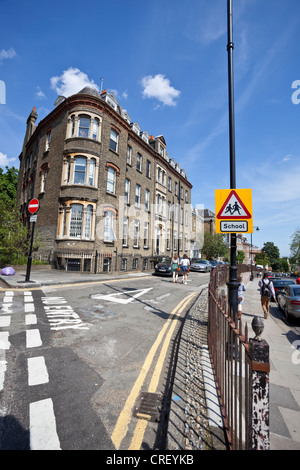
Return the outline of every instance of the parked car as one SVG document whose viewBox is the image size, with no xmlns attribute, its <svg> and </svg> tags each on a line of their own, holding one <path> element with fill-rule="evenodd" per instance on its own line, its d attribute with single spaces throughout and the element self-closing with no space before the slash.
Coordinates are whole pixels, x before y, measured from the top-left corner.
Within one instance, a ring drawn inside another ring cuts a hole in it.
<svg viewBox="0 0 300 470">
<path fill-rule="evenodd" d="M 287 280 L 275 278 L 276 279 L 272 280 L 276 296 L 277 299 L 278 294 L 283 291 L 286 286 L 295 284 L 295 282 L 291 280 Z"/>
<path fill-rule="evenodd" d="M 283 312 L 286 316 L 287 320 L 300 319 L 300 285 L 294 285 L 290 285 L 286 286 L 284 290 L 279 293 L 277 298 L 279 307 Z"/>
<path fill-rule="evenodd" d="M 192 260 L 190 267 L 191 272 L 192 271 L 205 272 L 209 272 L 213 269 L 212 266 L 209 261 L 201 259 L 196 259 L 198 260 Z"/>
<path fill-rule="evenodd" d="M 219 262 L 214 260 L 208 260 L 212 267 L 212 269 L 213 269 L 219 265 Z"/>
<path fill-rule="evenodd" d="M 155 274 L 172 276 L 171 262 L 171 258 L 169 257 L 163 257 L 155 266 Z M 178 275 L 181 276 L 182 274 L 182 270 L 180 265 L 180 270 L 178 271 Z M 181 259 L 182 258 L 179 258 L 179 263 Z"/>
</svg>

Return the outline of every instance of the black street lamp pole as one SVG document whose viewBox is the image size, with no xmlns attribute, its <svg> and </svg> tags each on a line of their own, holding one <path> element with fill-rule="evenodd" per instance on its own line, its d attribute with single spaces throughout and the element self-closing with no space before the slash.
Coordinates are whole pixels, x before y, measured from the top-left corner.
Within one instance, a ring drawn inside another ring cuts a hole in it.
<svg viewBox="0 0 300 470">
<path fill-rule="evenodd" d="M 230 189 L 235 189 L 236 187 L 235 150 L 235 134 L 234 111 L 234 95 L 233 72 L 233 50 L 234 46 L 233 39 L 232 0 L 227 0 L 227 11 L 228 19 L 227 17 L 228 40 L 227 48 L 228 54 L 228 82 L 229 104 L 229 133 L 230 155 Z M 230 316 L 235 320 L 237 316 L 238 306 L 238 290 L 239 284 L 237 274 L 237 254 L 236 233 L 231 233 L 230 260 L 229 282 L 227 284 L 228 288 L 229 310 Z"/>
<path fill-rule="evenodd" d="M 252 282 L 253 278 L 253 253 L 252 236 L 252 232 L 251 235 L 251 251 L 250 255 L 251 267 L 251 274 L 250 279 Z M 255 228 L 257 232 L 258 230 L 259 232 L 259 227 L 257 226 L 255 226 L 254 228 L 253 226 L 253 230 Z"/>
</svg>

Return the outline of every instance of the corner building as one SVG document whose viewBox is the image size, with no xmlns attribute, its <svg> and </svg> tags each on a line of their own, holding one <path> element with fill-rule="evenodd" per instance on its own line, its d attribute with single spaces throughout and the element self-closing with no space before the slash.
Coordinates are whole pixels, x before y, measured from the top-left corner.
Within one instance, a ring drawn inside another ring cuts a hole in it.
<svg viewBox="0 0 300 470">
<path fill-rule="evenodd" d="M 127 112 L 120 107 L 113 93 L 103 92 L 87 87 L 68 98 L 58 97 L 53 111 L 36 126 L 37 115 L 35 107 L 28 118 L 23 147 L 21 154 L 17 196 L 23 223 L 31 229 L 30 216 L 28 212 L 28 202 L 35 197 L 40 203 L 36 225 L 42 239 L 42 245 L 34 256 L 47 260 L 58 269 L 99 272 L 151 270 L 157 256 L 170 255 L 175 251 L 181 256 L 185 253 L 190 257 L 191 223 L 191 185 L 182 169 L 168 154 L 165 140 L 162 135 L 155 137 L 141 130 L 137 122 L 132 122 Z"/>
</svg>

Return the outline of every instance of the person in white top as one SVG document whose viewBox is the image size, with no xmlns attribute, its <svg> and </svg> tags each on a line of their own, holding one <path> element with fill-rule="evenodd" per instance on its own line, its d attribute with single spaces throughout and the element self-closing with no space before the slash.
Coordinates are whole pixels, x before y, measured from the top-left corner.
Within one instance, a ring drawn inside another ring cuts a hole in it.
<svg viewBox="0 0 300 470">
<path fill-rule="evenodd" d="M 189 270 L 190 263 L 189 259 L 188 259 L 186 254 L 184 254 L 182 260 L 181 259 L 180 263 L 182 267 L 183 275 L 183 281 L 181 281 L 185 284 L 187 284 L 187 274 Z"/>
<path fill-rule="evenodd" d="M 264 312 L 264 318 L 267 319 L 269 314 L 269 308 L 270 302 L 272 298 L 277 303 L 274 287 L 272 282 L 268 278 L 268 273 L 264 273 L 263 278 L 261 281 L 260 279 L 258 284 L 260 288 L 261 302 L 262 308 Z"/>
</svg>

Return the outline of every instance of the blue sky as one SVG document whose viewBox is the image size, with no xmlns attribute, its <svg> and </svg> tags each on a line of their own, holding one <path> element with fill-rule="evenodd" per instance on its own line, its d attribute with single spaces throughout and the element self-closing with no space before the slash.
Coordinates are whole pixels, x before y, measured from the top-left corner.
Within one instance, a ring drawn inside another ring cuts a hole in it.
<svg viewBox="0 0 300 470">
<path fill-rule="evenodd" d="M 154 135 L 164 134 L 169 155 L 186 171 L 188 178 L 193 185 L 192 205 L 201 204 L 214 211 L 214 190 L 230 188 L 229 165 L 227 36 L 227 0 L 152 0 L 145 2 L 135 0 L 63 1 L 14 1 L 0 0 L 1 21 L 0 36 L 0 78 L 6 89 L 5 97 L 0 91 L 0 166 L 18 166 L 18 156 L 21 152 L 27 118 L 33 107 L 37 108 L 38 122 L 50 112 L 58 94 L 69 95 L 90 84 L 100 88 L 103 76 L 103 88 L 114 92 L 122 108 L 127 110 L 132 120 L 138 122 L 142 130 Z M 281 256 L 288 256 L 291 236 L 300 226 L 299 216 L 300 202 L 300 78 L 299 54 L 300 34 L 300 0 L 233 0 L 233 15 L 236 172 L 237 188 L 252 188 L 254 225 L 261 229 L 253 233 L 253 243 L 261 247 L 265 242 L 272 241 L 279 248 Z"/>
</svg>

